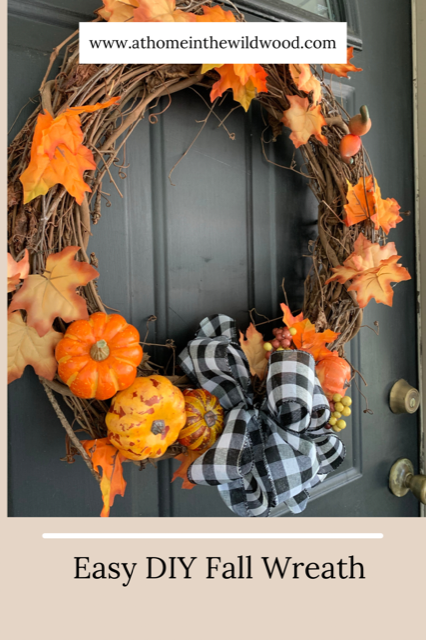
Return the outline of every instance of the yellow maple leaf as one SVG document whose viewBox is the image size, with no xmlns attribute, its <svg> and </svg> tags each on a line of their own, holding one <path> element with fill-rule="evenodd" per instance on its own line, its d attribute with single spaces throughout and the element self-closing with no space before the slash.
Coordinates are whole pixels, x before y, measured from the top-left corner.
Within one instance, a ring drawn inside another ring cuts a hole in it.
<svg viewBox="0 0 426 640">
<path fill-rule="evenodd" d="M 97 10 L 97 13 L 105 20 L 111 22 L 122 22 L 131 21 L 133 18 L 134 10 L 138 5 L 138 0 L 103 0 L 103 7 Z"/>
<path fill-rule="evenodd" d="M 264 344 L 263 336 L 256 329 L 251 322 L 246 332 L 246 339 L 241 331 L 240 333 L 240 345 L 248 360 L 251 374 L 256 375 L 262 380 L 265 378 L 267 370 L 267 363 L 266 352 L 263 346 Z"/>
<path fill-rule="evenodd" d="M 58 253 L 49 255 L 46 262 L 46 268 L 43 275 L 34 274 L 28 276 L 22 287 L 14 296 L 9 308 L 10 312 L 20 309 L 26 310 L 28 326 L 34 328 L 41 337 L 47 334 L 51 328 L 55 318 L 60 317 L 66 322 L 88 318 L 87 306 L 83 297 L 76 293 L 76 287 L 85 285 L 99 275 L 95 268 L 85 262 L 79 262 L 73 259 L 80 247 L 70 246 Z"/>
<path fill-rule="evenodd" d="M 214 68 L 220 74 L 220 79 L 213 85 L 210 97 L 212 103 L 227 90 L 232 88 L 234 100 L 239 102 L 247 112 L 252 101 L 258 93 L 268 92 L 266 80 L 268 74 L 262 66 L 257 64 L 206 64 L 202 66 L 202 74 Z"/>
<path fill-rule="evenodd" d="M 292 131 L 290 138 L 293 142 L 296 148 L 306 144 L 312 135 L 326 146 L 328 145 L 328 140 L 322 133 L 321 129 L 326 123 L 321 111 L 321 106 L 319 105 L 310 108 L 309 102 L 308 98 L 302 98 L 298 96 L 289 96 L 285 96 L 290 103 L 290 108 L 284 112 L 282 120 L 285 126 L 289 127 Z"/>
<path fill-rule="evenodd" d="M 9 252 L 7 255 L 7 292 L 9 293 L 15 290 L 21 279 L 26 279 L 29 274 L 29 254 L 27 249 L 25 249 L 24 256 L 18 263 L 13 258 Z"/>
<path fill-rule="evenodd" d="M 8 318 L 8 383 L 9 383 L 21 377 L 27 365 L 31 365 L 37 374 L 51 381 L 56 373 L 57 365 L 54 353 L 56 346 L 63 336 L 63 334 L 51 329 L 41 338 L 36 330 L 28 326 L 22 318 L 20 310 L 10 314 Z"/>
<path fill-rule="evenodd" d="M 314 106 L 315 105 L 322 101 L 322 94 L 321 85 L 318 79 L 312 74 L 309 64 L 289 64 L 290 72 L 295 83 L 299 90 L 309 94 L 312 90 L 312 98 Z"/>
<path fill-rule="evenodd" d="M 181 10 L 176 10 L 176 4 L 175 0 L 138 0 L 138 6 L 134 12 L 134 22 L 195 22 L 195 14 L 189 12 L 185 12 Z"/>
</svg>

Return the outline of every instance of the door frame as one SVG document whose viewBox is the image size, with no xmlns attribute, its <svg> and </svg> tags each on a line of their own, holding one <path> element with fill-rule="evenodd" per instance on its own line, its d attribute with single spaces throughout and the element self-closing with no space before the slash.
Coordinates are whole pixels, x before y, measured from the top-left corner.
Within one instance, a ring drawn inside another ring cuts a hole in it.
<svg viewBox="0 0 426 640">
<path fill-rule="evenodd" d="M 418 345 L 418 369 L 419 389 L 421 397 L 419 423 L 419 450 L 420 454 L 419 467 L 419 473 L 426 474 L 426 440 L 424 420 L 426 415 L 426 411 L 423 405 L 423 401 L 426 397 L 426 377 L 422 374 L 426 369 L 426 350 L 422 348 L 422 341 L 426 343 L 426 251 L 421 249 L 426 243 L 426 157 L 424 153 L 420 153 L 420 149 L 426 149 L 426 4 L 421 0 L 412 0 L 412 40 L 413 62 L 413 100 L 414 150 L 415 200 L 415 214 L 417 277 L 417 293 L 418 297 L 417 310 Z M 420 513 L 421 517 L 426 517 L 426 506 L 421 504 Z"/>
</svg>

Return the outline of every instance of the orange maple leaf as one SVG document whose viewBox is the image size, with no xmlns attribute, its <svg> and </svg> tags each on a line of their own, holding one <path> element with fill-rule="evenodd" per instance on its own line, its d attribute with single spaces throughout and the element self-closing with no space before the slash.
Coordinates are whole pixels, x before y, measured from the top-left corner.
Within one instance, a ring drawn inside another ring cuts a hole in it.
<svg viewBox="0 0 426 640">
<path fill-rule="evenodd" d="M 175 0 L 138 0 L 138 6 L 134 12 L 134 22 L 195 22 L 195 14 L 189 12 L 185 12 L 181 10 L 176 10 L 176 4 Z"/>
<path fill-rule="evenodd" d="M 312 91 L 313 92 L 312 97 L 314 106 L 322 100 L 322 94 L 321 85 L 318 79 L 312 74 L 309 64 L 289 64 L 290 72 L 295 83 L 299 90 L 303 91 L 308 94 Z"/>
<path fill-rule="evenodd" d="M 108 438 L 89 440 L 82 441 L 83 446 L 90 458 L 95 469 L 99 472 L 100 467 L 102 470 L 102 479 L 100 485 L 104 506 L 100 515 L 102 517 L 108 517 L 116 495 L 124 496 L 125 490 L 127 484 L 123 477 L 122 463 L 127 459 L 112 445 L 111 445 Z"/>
<path fill-rule="evenodd" d="M 266 80 L 268 74 L 262 66 L 257 64 L 206 64 L 202 66 L 202 73 L 206 73 L 209 69 L 216 69 L 221 77 L 213 86 L 210 95 L 211 102 L 213 102 L 227 90 L 232 88 L 234 100 L 239 102 L 247 112 L 252 100 L 256 97 L 257 93 L 268 92 Z"/>
<path fill-rule="evenodd" d="M 322 114 L 320 104 L 311 108 L 310 107 L 308 98 L 303 98 L 296 96 L 285 96 L 291 105 L 289 109 L 285 111 L 282 120 L 285 126 L 289 127 L 292 131 L 290 138 L 293 142 L 296 148 L 306 144 L 312 135 L 326 146 L 328 145 L 328 139 L 321 133 L 321 128 L 327 124 Z"/>
<path fill-rule="evenodd" d="M 24 186 L 24 204 L 29 202 L 39 195 L 44 195 L 55 184 L 62 184 L 76 200 L 78 204 L 82 203 L 85 192 L 91 192 L 90 188 L 83 180 L 84 171 L 88 169 L 96 169 L 96 164 L 91 151 L 82 144 L 83 138 L 79 115 L 84 112 L 91 112 L 109 107 L 118 101 L 120 97 L 114 97 L 104 103 L 70 108 L 55 118 L 48 112 L 39 114 L 36 125 L 32 143 L 30 163 L 19 179 Z"/>
<path fill-rule="evenodd" d="M 189 490 L 195 487 L 196 485 L 190 482 L 188 478 L 187 472 L 190 465 L 201 455 L 206 451 L 199 452 L 191 450 L 187 450 L 186 452 L 179 455 L 174 458 L 181 462 L 180 466 L 174 473 L 171 482 L 173 482 L 179 477 L 183 479 L 182 488 L 187 489 Z"/>
<path fill-rule="evenodd" d="M 364 308 L 373 297 L 377 302 L 392 306 L 393 300 L 393 289 L 390 283 L 410 280 L 411 277 L 407 269 L 397 263 L 401 256 L 397 255 L 395 244 L 391 242 L 384 246 L 369 241 L 364 235 L 360 233 L 354 245 L 354 251 L 342 265 L 333 269 L 334 275 L 326 281 L 326 284 L 333 281 L 337 281 L 343 284 L 349 280 L 353 281 L 347 291 L 356 291 L 359 307 Z"/>
<path fill-rule="evenodd" d="M 114 22 L 122 22 L 131 21 L 133 18 L 134 10 L 138 5 L 138 0 L 103 0 L 103 8 L 97 10 L 97 12 L 105 21 Z"/>
<path fill-rule="evenodd" d="M 315 327 L 307 318 L 292 325 L 296 329 L 297 333 L 293 337 L 293 342 L 296 348 L 311 353 L 316 362 L 332 353 L 325 345 L 336 340 L 339 334 L 329 330 L 319 333 L 316 332 Z"/>
<path fill-rule="evenodd" d="M 196 22 L 236 22 L 234 14 L 230 11 L 224 11 L 221 6 L 217 5 L 213 7 L 205 6 L 203 4 L 202 8 L 204 15 L 196 15 Z"/>
<path fill-rule="evenodd" d="M 289 328 L 290 328 L 295 324 L 301 321 L 303 321 L 303 312 L 296 316 L 293 316 L 288 306 L 283 303 L 280 304 L 281 308 L 283 312 L 283 321 L 285 325 Z"/>
<path fill-rule="evenodd" d="M 95 268 L 85 262 L 79 262 L 73 259 L 80 247 L 70 246 L 58 253 L 49 255 L 46 262 L 46 268 L 43 275 L 34 274 L 28 276 L 22 287 L 14 296 L 9 308 L 10 312 L 20 309 L 27 310 L 27 325 L 34 328 L 41 337 L 50 331 L 55 317 L 60 317 L 66 322 L 88 318 L 87 306 L 83 297 L 76 293 L 76 287 L 85 285 L 99 275 Z"/>
<path fill-rule="evenodd" d="M 244 335 L 241 331 L 239 342 L 248 360 L 251 374 L 256 375 L 262 380 L 265 378 L 267 370 L 267 365 L 266 352 L 263 346 L 264 344 L 263 336 L 256 329 L 251 322 L 246 332 L 246 339 L 244 339 Z"/>
<path fill-rule="evenodd" d="M 15 290 L 21 279 L 26 279 L 29 274 L 29 254 L 27 249 L 25 249 L 24 256 L 18 263 L 13 258 L 10 253 L 7 253 L 7 293 L 11 292 Z"/>
<path fill-rule="evenodd" d="M 37 374 L 49 380 L 53 380 L 57 369 L 57 363 L 54 355 L 56 346 L 64 335 L 51 329 L 41 338 L 35 329 L 28 326 L 22 318 L 20 311 L 16 311 L 8 316 L 8 383 L 9 383 L 21 377 L 27 365 L 31 365 Z"/>
<path fill-rule="evenodd" d="M 344 221 L 347 227 L 359 223 L 369 218 L 374 222 L 376 229 L 382 228 L 387 235 L 391 228 L 395 228 L 402 218 L 399 214 L 400 206 L 395 199 L 391 198 L 383 200 L 381 196 L 381 191 L 376 179 L 373 181 L 373 176 L 370 175 L 365 178 L 361 177 L 355 187 L 348 182 L 347 203 L 344 208 L 346 215 Z"/>
<path fill-rule="evenodd" d="M 330 73 L 335 75 L 339 77 L 343 77 L 348 78 L 348 72 L 359 72 L 363 70 L 354 66 L 350 61 L 354 56 L 353 51 L 353 47 L 349 47 L 347 50 L 347 64 L 322 64 L 324 72 Z"/>
</svg>

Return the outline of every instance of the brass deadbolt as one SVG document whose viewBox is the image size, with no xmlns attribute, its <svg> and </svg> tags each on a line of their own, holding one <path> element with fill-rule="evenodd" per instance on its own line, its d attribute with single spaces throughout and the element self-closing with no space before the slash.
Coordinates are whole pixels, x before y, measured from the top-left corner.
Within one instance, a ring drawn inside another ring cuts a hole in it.
<svg viewBox="0 0 426 640">
<path fill-rule="evenodd" d="M 398 497 L 404 497 L 410 490 L 414 495 L 422 504 L 426 504 L 426 476 L 422 475 L 414 475 L 414 469 L 411 461 L 405 458 L 401 458 L 392 466 L 389 477 L 389 487 L 392 493 Z"/>
<path fill-rule="evenodd" d="M 407 413 L 411 414 L 416 412 L 418 410 L 420 403 L 420 393 L 406 381 L 403 379 L 399 379 L 393 386 L 390 392 L 390 398 L 389 403 L 391 411 L 396 414 Z"/>
</svg>

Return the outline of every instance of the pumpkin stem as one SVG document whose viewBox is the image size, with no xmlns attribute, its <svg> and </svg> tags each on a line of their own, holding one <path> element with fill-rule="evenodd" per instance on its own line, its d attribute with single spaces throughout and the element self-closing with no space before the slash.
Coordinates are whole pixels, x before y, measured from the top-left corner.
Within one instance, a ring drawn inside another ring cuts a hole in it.
<svg viewBox="0 0 426 640">
<path fill-rule="evenodd" d="M 361 120 L 363 124 L 366 124 L 368 122 L 369 118 L 369 111 L 367 106 L 365 105 L 364 105 L 360 108 Z"/>
<path fill-rule="evenodd" d="M 102 339 L 97 342 L 91 347 L 90 354 L 91 358 L 96 361 L 100 362 L 106 359 L 110 354 L 110 350 L 108 345 L 106 341 Z"/>
<path fill-rule="evenodd" d="M 216 423 L 217 419 L 217 418 L 214 412 L 213 411 L 209 411 L 204 415 L 204 419 L 208 427 L 212 428 Z"/>
</svg>

